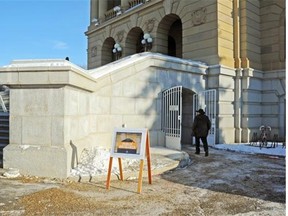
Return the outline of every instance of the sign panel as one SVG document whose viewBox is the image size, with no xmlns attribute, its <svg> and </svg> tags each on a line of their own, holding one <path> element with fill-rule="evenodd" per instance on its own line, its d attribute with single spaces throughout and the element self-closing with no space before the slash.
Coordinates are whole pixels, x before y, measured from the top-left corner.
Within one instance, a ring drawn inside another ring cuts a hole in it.
<svg viewBox="0 0 288 216">
<path fill-rule="evenodd" d="M 144 159 L 145 157 L 145 147 L 147 135 L 147 129 L 145 128 L 134 129 L 124 128 L 115 128 L 114 131 L 111 149 L 111 157 L 123 158 L 127 158 Z"/>
</svg>

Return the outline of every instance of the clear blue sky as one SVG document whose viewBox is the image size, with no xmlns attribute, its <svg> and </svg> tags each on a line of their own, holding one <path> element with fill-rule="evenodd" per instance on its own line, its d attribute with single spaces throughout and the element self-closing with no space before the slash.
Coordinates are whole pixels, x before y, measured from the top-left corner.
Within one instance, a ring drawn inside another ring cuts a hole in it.
<svg viewBox="0 0 288 216">
<path fill-rule="evenodd" d="M 8 65 L 12 60 L 27 59 L 64 59 L 69 55 L 70 61 L 80 66 L 87 66 L 87 37 L 85 36 L 89 23 L 89 17 L 90 5 L 89 0 L 0 0 L 0 66 Z"/>
</svg>

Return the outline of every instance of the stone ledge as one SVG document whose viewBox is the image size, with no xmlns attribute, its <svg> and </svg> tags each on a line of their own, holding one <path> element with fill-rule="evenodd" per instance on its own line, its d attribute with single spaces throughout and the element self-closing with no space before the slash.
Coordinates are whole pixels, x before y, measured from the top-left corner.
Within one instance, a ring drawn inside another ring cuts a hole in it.
<svg viewBox="0 0 288 216">
<path fill-rule="evenodd" d="M 53 88 L 58 88 L 66 85 L 82 89 L 86 91 L 93 92 L 97 84 L 96 80 L 92 77 L 83 69 L 67 61 L 63 60 L 20 60 L 16 61 L 13 61 L 10 65 L 0 68 L 0 80 L 4 83 L 11 88 L 24 87 L 30 88 L 32 87 Z"/>
</svg>

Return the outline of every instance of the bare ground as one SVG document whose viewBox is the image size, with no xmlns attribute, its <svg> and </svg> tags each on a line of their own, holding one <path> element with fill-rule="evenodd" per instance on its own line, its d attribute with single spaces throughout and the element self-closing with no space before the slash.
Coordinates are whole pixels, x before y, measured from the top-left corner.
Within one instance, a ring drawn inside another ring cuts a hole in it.
<svg viewBox="0 0 288 216">
<path fill-rule="evenodd" d="M 121 181 L 112 179 L 110 190 L 105 190 L 106 180 L 100 181 L 95 180 L 80 182 L 67 180 L 47 179 L 28 177 L 22 177 L 14 180 L 0 179 L 0 185 L 13 182 L 18 187 L 21 182 L 21 187 L 28 187 L 32 185 L 41 185 L 43 189 L 39 189 L 32 193 L 15 194 L 15 199 L 0 199 L 0 215 L 89 215 L 159 215 L 163 216 L 198 215 L 216 216 L 231 215 L 269 215 L 278 216 L 285 215 L 286 204 L 285 189 L 285 158 L 254 155 L 211 149 L 209 157 L 202 155 L 193 155 L 193 149 L 186 149 L 187 154 L 191 155 L 192 162 L 190 166 L 183 168 L 177 168 L 158 175 L 153 175 L 152 184 L 148 184 L 147 176 L 143 176 L 142 194 L 137 194 L 138 179 Z"/>
</svg>

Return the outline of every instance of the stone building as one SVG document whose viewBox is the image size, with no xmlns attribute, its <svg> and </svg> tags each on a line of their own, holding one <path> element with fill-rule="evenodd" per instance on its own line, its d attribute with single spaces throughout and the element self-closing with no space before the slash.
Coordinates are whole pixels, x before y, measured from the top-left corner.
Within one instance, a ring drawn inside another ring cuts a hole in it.
<svg viewBox="0 0 288 216">
<path fill-rule="evenodd" d="M 260 134 L 259 127 L 263 125 L 272 127 L 270 133 L 284 139 L 285 133 L 286 70 L 285 65 L 285 0 L 279 0 L 91 0 L 91 21 L 86 33 L 88 40 L 88 70 L 83 69 L 64 59 L 24 60 L 13 61 L 10 65 L 0 68 L 0 84 L 9 87 L 9 143 L 4 149 L 3 162 L 4 168 L 18 168 L 22 174 L 55 177 L 67 177 L 78 162 L 83 148 L 100 147 L 110 149 L 114 128 L 148 128 L 151 146 L 164 146 L 180 150 L 183 145 L 192 145 L 191 126 L 196 109 L 203 108 L 212 120 L 212 129 L 209 135 L 209 144 L 250 142 L 254 133 Z"/>
<path fill-rule="evenodd" d="M 277 134 L 281 137 L 285 137 L 285 100 L 286 96 L 285 77 L 285 0 L 279 0 L 160 0 L 91 0 L 91 23 L 86 34 L 88 38 L 88 65 L 89 69 L 97 68 L 120 58 L 145 51 L 149 51 L 179 58 L 200 61 L 208 65 L 205 76 L 205 89 L 216 89 L 217 101 L 216 107 L 217 115 L 216 127 L 219 131 L 215 142 L 248 142 L 251 138 L 253 132 L 259 132 L 259 125 L 269 125 L 272 129 L 272 134 Z M 120 47 L 120 52 L 115 49 L 115 45 Z M 145 36 L 151 38 L 149 43 Z"/>
</svg>

